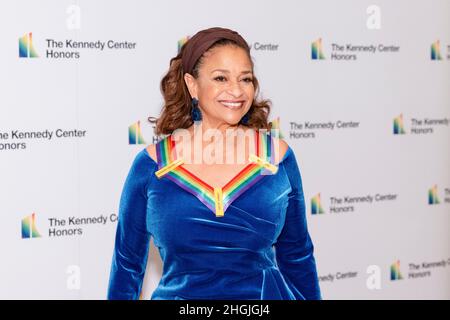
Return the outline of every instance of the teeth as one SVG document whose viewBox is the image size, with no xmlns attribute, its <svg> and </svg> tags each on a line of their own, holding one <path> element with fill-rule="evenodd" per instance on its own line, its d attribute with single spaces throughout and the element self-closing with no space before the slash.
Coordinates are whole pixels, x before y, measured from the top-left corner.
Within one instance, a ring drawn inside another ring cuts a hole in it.
<svg viewBox="0 0 450 320">
<path fill-rule="evenodd" d="M 241 102 L 220 102 L 224 105 L 230 108 L 238 108 L 242 106 L 244 104 Z"/>
</svg>

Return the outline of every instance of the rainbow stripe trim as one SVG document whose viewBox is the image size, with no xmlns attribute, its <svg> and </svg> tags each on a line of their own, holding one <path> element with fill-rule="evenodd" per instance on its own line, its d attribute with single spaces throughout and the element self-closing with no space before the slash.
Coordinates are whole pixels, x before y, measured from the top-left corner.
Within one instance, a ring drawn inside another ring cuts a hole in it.
<svg viewBox="0 0 450 320">
<path fill-rule="evenodd" d="M 269 130 L 269 133 L 263 133 L 259 132 L 255 135 L 257 156 L 253 154 L 250 155 L 251 162 L 222 187 L 213 187 L 194 174 L 183 167 L 183 159 L 176 159 L 175 142 L 172 138 L 172 135 L 167 136 L 156 144 L 156 149 L 158 165 L 158 170 L 154 174 L 159 178 L 164 176 L 195 196 L 218 217 L 223 217 L 226 210 L 231 204 L 236 199 L 247 190 L 266 175 L 275 174 L 278 168 L 274 163 L 274 144 Z"/>
</svg>

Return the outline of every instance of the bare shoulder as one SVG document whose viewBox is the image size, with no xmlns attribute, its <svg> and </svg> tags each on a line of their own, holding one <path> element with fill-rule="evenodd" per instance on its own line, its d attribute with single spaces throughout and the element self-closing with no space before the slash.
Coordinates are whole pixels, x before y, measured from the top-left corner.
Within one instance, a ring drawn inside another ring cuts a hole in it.
<svg viewBox="0 0 450 320">
<path fill-rule="evenodd" d="M 278 163 L 283 159 L 285 155 L 289 148 L 289 146 L 285 140 L 275 137 L 273 137 L 274 144 L 275 148 L 275 162 Z"/>
<path fill-rule="evenodd" d="M 157 162 L 156 147 L 156 145 L 155 144 L 151 144 L 146 147 L 148 153 L 152 159 L 156 162 Z"/>
</svg>

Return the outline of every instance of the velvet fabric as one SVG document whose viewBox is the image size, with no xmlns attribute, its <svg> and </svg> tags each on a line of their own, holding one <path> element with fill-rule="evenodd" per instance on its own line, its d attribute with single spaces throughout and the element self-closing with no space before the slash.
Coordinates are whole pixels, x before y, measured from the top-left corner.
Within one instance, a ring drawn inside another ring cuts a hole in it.
<svg viewBox="0 0 450 320">
<path fill-rule="evenodd" d="M 112 299 L 139 299 L 147 262 L 151 236 L 163 260 L 163 272 L 159 284 L 150 297 L 154 300 L 226 299 L 241 300 L 288 300 L 321 299 L 314 255 L 314 247 L 308 231 L 302 182 L 294 151 L 289 147 L 280 163 L 276 174 L 267 175 L 238 197 L 226 210 L 223 217 L 216 217 L 213 212 L 194 196 L 169 179 L 158 179 L 154 174 L 158 166 L 145 149 L 138 153 L 127 176 L 120 201 L 118 221 L 107 298 Z"/>
</svg>

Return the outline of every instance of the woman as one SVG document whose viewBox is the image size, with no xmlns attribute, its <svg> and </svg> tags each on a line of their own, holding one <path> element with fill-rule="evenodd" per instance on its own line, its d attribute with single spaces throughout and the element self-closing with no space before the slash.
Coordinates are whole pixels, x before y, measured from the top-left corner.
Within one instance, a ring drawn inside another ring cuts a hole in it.
<svg viewBox="0 0 450 320">
<path fill-rule="evenodd" d="M 237 32 L 222 28 L 211 28 L 199 32 L 186 42 L 178 55 L 171 60 L 169 71 L 162 80 L 161 87 L 165 102 L 160 118 L 156 120 L 156 134 L 167 135 L 155 145 L 148 146 L 139 153 L 133 163 L 125 183 L 120 203 L 118 225 L 108 292 L 108 299 L 138 299 L 146 267 L 150 236 L 154 238 L 164 264 L 162 278 L 150 299 L 321 299 L 312 244 L 307 228 L 301 178 L 293 150 L 284 141 L 273 136 L 270 124 L 267 120 L 270 109 L 269 101 L 257 99 L 258 83 L 253 73 L 253 65 L 248 44 Z M 245 162 L 222 161 L 231 154 L 244 155 Z M 228 148 L 224 153 L 221 147 L 226 139 Z"/>
</svg>

